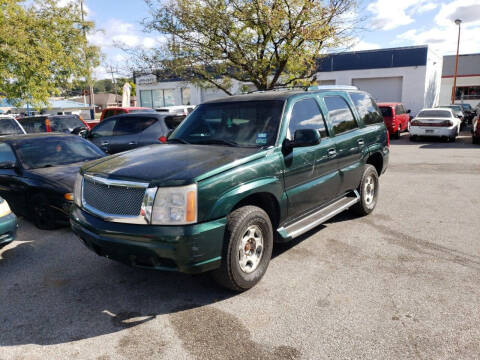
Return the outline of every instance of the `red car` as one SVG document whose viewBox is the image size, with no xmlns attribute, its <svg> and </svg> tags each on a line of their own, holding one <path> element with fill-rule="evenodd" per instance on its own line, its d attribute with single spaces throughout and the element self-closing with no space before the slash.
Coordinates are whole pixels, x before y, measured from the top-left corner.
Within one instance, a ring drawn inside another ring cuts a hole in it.
<svg viewBox="0 0 480 360">
<path fill-rule="evenodd" d="M 100 122 L 109 117 L 122 114 L 138 112 L 155 112 L 155 110 L 151 108 L 141 107 L 108 107 L 103 110 L 99 121 L 93 121 L 93 120 L 88 122 L 88 123 L 91 129 L 92 128 L 100 123 Z"/>
<path fill-rule="evenodd" d="M 480 114 L 474 117 L 472 121 L 472 143 L 475 144 L 480 144 Z"/>
<path fill-rule="evenodd" d="M 403 103 L 377 103 L 382 113 L 384 120 L 386 126 L 388 130 L 392 137 L 398 139 L 402 131 L 407 131 L 410 118 L 410 110 L 405 110 Z"/>
</svg>

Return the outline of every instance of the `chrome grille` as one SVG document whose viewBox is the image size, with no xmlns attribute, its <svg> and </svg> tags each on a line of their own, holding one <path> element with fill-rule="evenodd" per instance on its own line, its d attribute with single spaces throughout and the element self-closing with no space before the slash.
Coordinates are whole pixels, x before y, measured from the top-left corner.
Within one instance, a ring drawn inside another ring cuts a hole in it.
<svg viewBox="0 0 480 360">
<path fill-rule="evenodd" d="M 139 216 L 143 199 L 147 185 L 127 182 L 114 181 L 90 176 L 85 176 L 83 186 L 83 205 L 88 209 L 100 215 L 119 216 Z"/>
</svg>

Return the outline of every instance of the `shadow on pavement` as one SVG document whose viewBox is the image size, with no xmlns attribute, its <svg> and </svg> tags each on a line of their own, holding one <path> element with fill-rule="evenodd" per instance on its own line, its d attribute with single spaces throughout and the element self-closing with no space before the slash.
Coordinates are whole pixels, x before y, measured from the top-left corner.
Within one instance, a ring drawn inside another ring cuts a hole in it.
<svg viewBox="0 0 480 360">
<path fill-rule="evenodd" d="M 187 275 L 130 268 L 121 264 L 97 256 L 85 248 L 77 238 L 67 229 L 49 232 L 38 230 L 23 220 L 17 241 L 0 250 L 0 339 L 0 346 L 10 346 L 24 344 L 50 345 L 90 338 L 119 331 L 152 320 L 159 314 L 172 313 L 183 309 L 203 306 L 235 295 L 216 286 L 208 275 L 191 276 Z"/>
<path fill-rule="evenodd" d="M 407 133 L 403 133 L 399 139 L 390 141 L 391 146 L 402 145 L 411 145 L 418 146 L 422 149 L 442 149 L 446 148 L 459 149 L 465 149 L 476 148 L 480 149 L 480 145 L 473 144 L 471 135 L 469 131 L 462 131 L 460 135 L 455 142 L 448 142 L 444 139 L 433 137 L 420 137 L 413 141 L 409 139 L 410 135 Z"/>
</svg>

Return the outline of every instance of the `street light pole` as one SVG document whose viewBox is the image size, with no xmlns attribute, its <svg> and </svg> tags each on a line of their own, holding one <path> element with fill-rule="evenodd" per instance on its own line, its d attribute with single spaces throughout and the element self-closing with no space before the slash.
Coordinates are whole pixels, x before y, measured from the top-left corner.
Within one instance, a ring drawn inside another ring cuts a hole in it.
<svg viewBox="0 0 480 360">
<path fill-rule="evenodd" d="M 456 58 L 454 76 L 454 80 L 452 90 L 451 100 L 451 104 L 454 104 L 455 100 L 456 90 L 456 83 L 458 67 L 459 53 L 460 33 L 462 20 L 460 19 L 456 19 L 454 24 L 458 25 L 458 34 L 457 47 Z"/>
<path fill-rule="evenodd" d="M 90 112 L 90 116 L 91 120 L 95 120 L 95 105 L 94 100 L 93 85 L 90 66 L 89 67 L 88 56 L 86 50 L 87 45 L 88 45 L 87 41 L 87 37 L 85 29 L 84 18 L 84 13 L 83 0 L 80 0 L 81 14 L 82 26 L 83 34 L 85 38 L 85 54 L 86 66 L 88 67 L 87 72 L 87 84 L 89 87 L 89 94 Z"/>
</svg>

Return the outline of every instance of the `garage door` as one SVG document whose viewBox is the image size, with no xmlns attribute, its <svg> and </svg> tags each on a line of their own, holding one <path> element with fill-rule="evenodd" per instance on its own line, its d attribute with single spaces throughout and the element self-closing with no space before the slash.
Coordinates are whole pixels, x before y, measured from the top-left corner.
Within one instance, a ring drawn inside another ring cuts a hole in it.
<svg viewBox="0 0 480 360">
<path fill-rule="evenodd" d="M 361 90 L 369 92 L 374 98 L 378 102 L 402 102 L 402 77 L 383 77 L 381 78 L 362 78 L 352 79 L 352 85 L 356 86 Z"/>
</svg>

